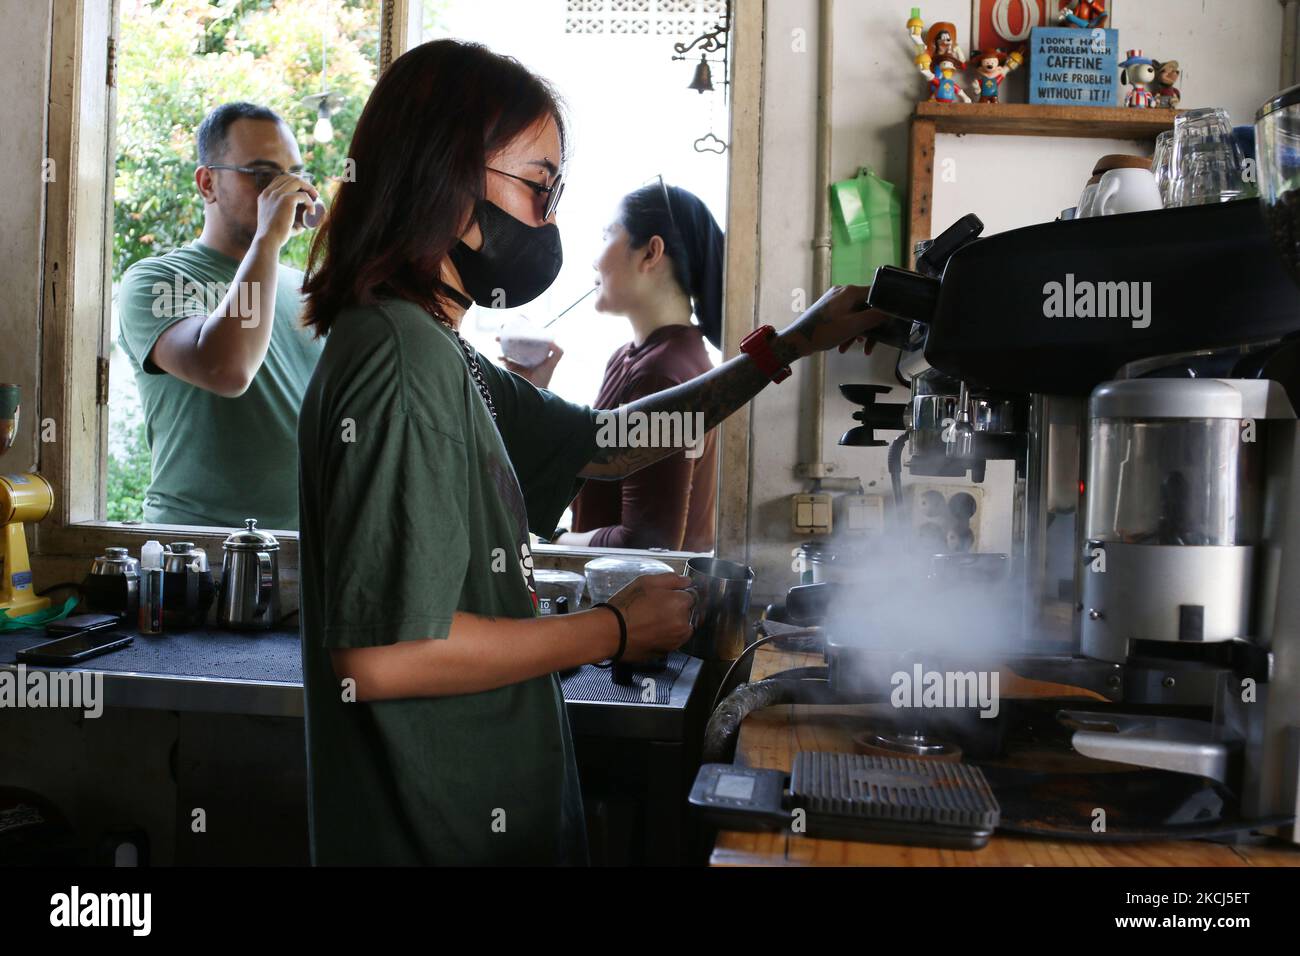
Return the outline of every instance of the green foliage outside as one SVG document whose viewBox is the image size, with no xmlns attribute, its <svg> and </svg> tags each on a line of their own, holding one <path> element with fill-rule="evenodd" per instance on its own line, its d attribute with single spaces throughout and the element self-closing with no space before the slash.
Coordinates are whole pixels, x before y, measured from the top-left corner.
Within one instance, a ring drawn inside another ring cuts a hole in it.
<svg viewBox="0 0 1300 956">
<path fill-rule="evenodd" d="M 196 238 L 203 226 L 202 204 L 194 183 L 195 133 L 206 113 L 223 102 L 243 100 L 271 107 L 291 125 L 307 167 L 328 195 L 331 177 L 341 176 L 352 132 L 377 74 L 379 31 L 379 0 L 124 0 L 118 51 L 118 96 L 116 146 L 114 280 L 137 260 L 176 248 Z M 303 97 L 322 91 L 322 55 L 327 87 L 345 97 L 341 112 L 333 116 L 334 139 L 320 145 L 310 137 L 317 116 L 300 104 Z M 286 243 L 282 260 L 299 268 L 305 264 L 311 234 L 303 233 Z"/>
<path fill-rule="evenodd" d="M 138 413 L 127 416 L 118 413 L 111 418 L 110 427 L 115 445 L 125 449 L 126 453 L 120 456 L 110 452 L 107 488 L 107 502 L 106 519 L 112 521 L 141 521 L 143 516 L 143 501 L 151 476 L 151 460 L 146 440 L 144 418 Z"/>
<path fill-rule="evenodd" d="M 378 72 L 380 0 L 122 0 L 118 47 L 113 282 L 133 263 L 184 245 L 198 236 L 203 226 L 202 203 L 194 183 L 195 133 L 204 116 L 220 103 L 244 100 L 268 106 L 285 119 L 293 130 L 306 166 L 328 202 L 333 179 L 345 174 L 345 158 L 355 125 Z M 143 418 L 115 408 L 111 417 L 107 517 L 111 520 L 142 521 L 142 502 L 151 474 Z M 345 97 L 341 111 L 330 118 L 336 133 L 331 141 L 316 144 L 311 135 L 317 116 L 300 104 L 304 96 L 322 91 L 323 54 L 326 87 Z M 311 233 L 291 238 L 282 251 L 282 261 L 301 269 L 305 266 Z"/>
</svg>

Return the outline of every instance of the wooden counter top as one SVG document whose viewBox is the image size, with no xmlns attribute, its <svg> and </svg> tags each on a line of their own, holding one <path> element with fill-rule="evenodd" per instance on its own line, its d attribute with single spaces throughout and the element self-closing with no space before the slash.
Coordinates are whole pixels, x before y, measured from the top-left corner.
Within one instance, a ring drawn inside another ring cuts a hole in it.
<svg viewBox="0 0 1300 956">
<path fill-rule="evenodd" d="M 724 831 L 718 833 L 709 863 L 714 866 L 935 866 L 958 867 L 1047 866 L 1166 866 L 1189 867 L 1300 866 L 1300 847 L 1229 846 L 1197 841 L 1116 844 L 1100 844 L 995 834 L 984 849 L 973 851 L 872 844 L 809 838 L 788 833 L 759 833 Z M 853 708 L 785 704 L 757 712 L 743 722 L 738 739 L 736 763 L 750 766 L 790 770 L 795 752 L 816 750 L 852 752 Z M 776 651 L 768 645 L 755 651 L 752 681 L 792 667 L 822 665 L 820 655 Z"/>
</svg>

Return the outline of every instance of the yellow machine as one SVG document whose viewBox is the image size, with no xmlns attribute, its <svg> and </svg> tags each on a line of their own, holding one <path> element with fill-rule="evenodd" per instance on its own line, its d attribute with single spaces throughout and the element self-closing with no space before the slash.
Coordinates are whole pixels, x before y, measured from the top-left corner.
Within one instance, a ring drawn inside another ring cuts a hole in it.
<svg viewBox="0 0 1300 956">
<path fill-rule="evenodd" d="M 23 523 L 41 521 L 53 508 L 53 490 L 48 481 L 38 474 L 0 474 L 0 610 L 12 618 L 46 610 L 51 601 L 34 593 L 29 556 Z M 20 411 L 21 390 L 17 384 L 0 384 L 0 456 L 10 448 L 17 434 Z"/>
<path fill-rule="evenodd" d="M 0 526 L 2 533 L 0 546 L 0 609 L 12 618 L 44 610 L 50 606 L 49 598 L 36 596 L 33 589 L 32 574 L 23 523 L 41 521 L 53 509 L 53 489 L 46 479 L 36 473 L 0 475 Z"/>
</svg>

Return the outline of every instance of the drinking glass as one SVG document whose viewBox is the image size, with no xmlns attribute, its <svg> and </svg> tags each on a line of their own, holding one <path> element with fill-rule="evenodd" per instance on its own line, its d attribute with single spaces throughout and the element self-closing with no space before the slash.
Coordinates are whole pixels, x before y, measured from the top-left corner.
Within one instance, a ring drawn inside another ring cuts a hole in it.
<svg viewBox="0 0 1300 956">
<path fill-rule="evenodd" d="M 1171 129 L 1160 133 L 1156 141 L 1152 162 L 1152 169 L 1164 206 L 1170 205 L 1172 174 L 1172 151 L 1174 134 Z"/>
<path fill-rule="evenodd" d="M 1175 119 L 1171 161 L 1172 175 L 1169 202 L 1170 206 L 1188 206 L 1230 201 L 1244 197 L 1246 188 L 1242 173 L 1244 157 L 1233 132 L 1231 122 L 1226 111 L 1220 108 L 1206 108 L 1182 112 Z"/>
</svg>

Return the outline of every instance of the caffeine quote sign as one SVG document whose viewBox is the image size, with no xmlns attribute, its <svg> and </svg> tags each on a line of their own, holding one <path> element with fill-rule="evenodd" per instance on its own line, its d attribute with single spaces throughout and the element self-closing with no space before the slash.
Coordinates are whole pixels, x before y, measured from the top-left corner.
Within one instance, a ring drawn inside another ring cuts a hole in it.
<svg viewBox="0 0 1300 956">
<path fill-rule="evenodd" d="M 1113 107 L 1118 106 L 1118 31 L 1111 29 L 1040 28 L 1032 30 L 1030 42 L 1029 104 Z"/>
</svg>

